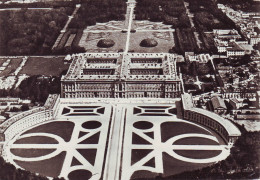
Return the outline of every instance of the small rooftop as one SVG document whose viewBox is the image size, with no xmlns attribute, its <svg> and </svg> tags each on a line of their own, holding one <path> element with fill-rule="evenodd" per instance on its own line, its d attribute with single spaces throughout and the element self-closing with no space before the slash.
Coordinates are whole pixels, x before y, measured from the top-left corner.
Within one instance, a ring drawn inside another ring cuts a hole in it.
<svg viewBox="0 0 260 180">
<path fill-rule="evenodd" d="M 183 106 L 184 109 L 189 109 L 193 108 L 193 102 L 192 95 L 187 93 L 185 93 L 181 95 Z"/>
<path fill-rule="evenodd" d="M 213 96 L 215 97 L 211 98 L 211 101 L 214 109 L 222 108 L 226 109 L 227 108 L 223 99 L 218 96 Z"/>
</svg>

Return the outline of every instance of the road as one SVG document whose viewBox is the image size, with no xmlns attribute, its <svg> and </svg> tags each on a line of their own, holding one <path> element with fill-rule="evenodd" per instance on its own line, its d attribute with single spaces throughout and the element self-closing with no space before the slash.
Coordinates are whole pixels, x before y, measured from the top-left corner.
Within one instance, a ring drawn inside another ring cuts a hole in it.
<svg viewBox="0 0 260 180">
<path fill-rule="evenodd" d="M 120 169 L 122 149 L 123 138 L 126 108 L 119 104 L 114 106 L 114 111 L 111 124 L 109 140 L 110 140 L 108 146 L 106 162 L 103 179 L 106 180 L 119 180 L 120 178 Z"/>
<path fill-rule="evenodd" d="M 133 0 L 128 0 L 127 8 L 130 9 L 130 13 L 125 15 L 129 16 L 129 18 L 126 18 L 126 20 L 128 19 L 129 22 L 128 23 L 127 37 L 125 49 L 124 53 L 127 53 L 129 49 L 129 45 L 130 41 L 131 30 L 133 18 L 133 13 L 135 6 L 135 1 Z"/>
</svg>

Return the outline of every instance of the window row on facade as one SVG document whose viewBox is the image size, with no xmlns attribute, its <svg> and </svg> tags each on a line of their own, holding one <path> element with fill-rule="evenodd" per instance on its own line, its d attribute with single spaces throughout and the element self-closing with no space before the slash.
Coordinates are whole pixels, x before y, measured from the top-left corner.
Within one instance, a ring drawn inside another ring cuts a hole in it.
<svg viewBox="0 0 260 180">
<path fill-rule="evenodd" d="M 224 127 L 215 120 L 209 117 L 199 113 L 187 110 L 185 110 L 184 118 L 191 121 L 196 122 L 205 126 L 208 127 L 216 132 L 227 142 L 229 142 L 229 137 L 228 133 Z"/>
</svg>

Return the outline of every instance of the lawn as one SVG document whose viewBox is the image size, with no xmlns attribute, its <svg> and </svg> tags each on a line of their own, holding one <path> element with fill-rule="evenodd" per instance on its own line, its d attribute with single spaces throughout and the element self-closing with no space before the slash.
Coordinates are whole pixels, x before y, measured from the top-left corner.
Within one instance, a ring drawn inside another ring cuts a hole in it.
<svg viewBox="0 0 260 180">
<path fill-rule="evenodd" d="M 213 163 L 194 163 L 184 162 L 176 159 L 167 154 L 168 153 L 163 152 L 163 174 L 160 175 L 163 177 L 165 177 L 177 174 L 185 171 L 189 171 L 197 169 L 211 165 Z M 143 171 L 138 171 L 134 172 L 131 178 L 132 179 L 137 180 L 141 180 L 148 179 L 146 180 L 158 179 L 155 177 L 159 176 L 159 174 L 148 171 L 145 171 L 141 170 Z"/>
<path fill-rule="evenodd" d="M 92 177 L 92 173 L 90 171 L 84 170 L 74 170 L 76 171 L 72 171 L 68 176 L 70 180 L 84 180 L 88 179 Z"/>
<path fill-rule="evenodd" d="M 10 57 L 11 61 L 10 63 L 4 71 L 0 72 L 0 76 L 7 76 L 11 75 L 11 73 L 15 72 L 15 71 L 19 66 L 22 61 L 22 58 L 11 58 Z M 0 59 L 0 62 L 3 63 L 8 59 L 6 58 L 2 58 L 4 59 Z"/>
<path fill-rule="evenodd" d="M 16 156 L 28 158 L 36 157 L 36 158 L 38 157 L 47 155 L 55 151 L 57 149 L 11 149 L 12 154 L 16 155 Z"/>
<path fill-rule="evenodd" d="M 31 129 L 25 132 L 24 134 L 35 133 L 41 133 L 39 132 L 54 134 L 59 136 L 65 140 L 67 143 L 70 140 L 72 132 L 74 128 L 74 123 L 65 121 L 63 122 L 64 121 L 59 122 L 59 121 L 57 122 L 52 122 L 41 125 Z M 32 140 L 34 140 L 33 138 Z"/>
<path fill-rule="evenodd" d="M 219 150 L 175 150 L 174 152 L 179 155 L 183 156 L 184 157 L 195 159 L 205 159 L 214 157 L 220 154 L 222 152 Z"/>
<path fill-rule="evenodd" d="M 58 143 L 57 140 L 54 139 L 49 137 L 41 136 L 33 136 L 29 137 L 23 138 L 17 140 L 17 141 L 14 142 L 14 144 L 56 144 Z"/>
<path fill-rule="evenodd" d="M 31 171 L 29 172 L 38 173 L 45 176 L 54 177 L 58 177 L 58 176 L 60 173 L 66 154 L 66 152 L 63 152 L 58 155 L 52 158 L 40 161 L 31 161 L 27 162 L 23 161 L 14 160 L 16 164 L 25 169 Z"/>
<path fill-rule="evenodd" d="M 199 127 L 188 123 L 178 122 L 166 122 L 161 124 L 161 128 L 162 136 L 161 134 L 162 142 L 165 142 L 172 137 L 183 134 L 195 133 L 204 134 L 210 135 L 211 134 L 207 131 Z"/>
<path fill-rule="evenodd" d="M 179 160 L 176 159 L 171 157 L 171 156 L 166 153 L 163 153 L 163 162 L 164 172 L 163 176 L 169 176 L 173 175 L 186 171 L 191 171 L 196 169 L 200 169 L 200 168 L 208 166 L 214 163 L 190 163 Z"/>
<path fill-rule="evenodd" d="M 174 145 L 216 145 L 220 144 L 210 139 L 198 137 L 186 137 L 188 138 L 183 138 L 178 140 L 174 142 Z"/>
<path fill-rule="evenodd" d="M 60 75 L 62 71 L 66 70 L 69 68 L 69 64 L 64 64 L 63 59 L 65 58 L 63 57 L 54 57 L 50 58 L 46 57 L 29 57 L 25 65 L 20 72 L 20 74 L 26 74 L 30 76 L 35 75 L 55 76 L 59 76 Z"/>
<path fill-rule="evenodd" d="M 171 49 L 174 45 L 175 46 L 173 34 L 173 32 L 160 32 L 158 29 L 158 32 L 155 32 L 147 31 L 131 33 L 130 40 L 129 49 L 130 53 L 132 51 L 140 53 L 151 53 L 155 52 L 162 53 L 160 52 L 168 53 L 170 48 Z M 159 44 L 155 47 L 142 47 L 140 46 L 140 42 L 144 39 L 148 39 L 146 38 L 151 38 L 157 41 L 158 43 Z"/>
</svg>

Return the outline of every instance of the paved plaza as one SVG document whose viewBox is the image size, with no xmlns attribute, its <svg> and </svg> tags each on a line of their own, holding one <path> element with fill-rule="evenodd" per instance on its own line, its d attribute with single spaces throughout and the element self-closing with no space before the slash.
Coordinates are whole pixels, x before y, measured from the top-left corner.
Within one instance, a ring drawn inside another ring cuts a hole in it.
<svg viewBox="0 0 260 180">
<path fill-rule="evenodd" d="M 6 146 L 6 150 L 9 161 L 19 167 L 44 175 L 53 177 L 57 176 L 72 180 L 77 179 L 104 179 L 108 180 L 113 179 L 129 179 L 155 177 L 159 173 L 165 176 L 173 175 L 186 170 L 197 169 L 226 158 L 230 154 L 221 139 L 209 130 L 199 125 L 183 120 L 177 118 L 175 105 L 166 103 L 164 104 L 144 103 L 140 104 L 130 104 L 122 102 L 110 103 L 103 103 L 67 104 L 61 104 L 56 119 L 28 128 L 13 138 Z"/>
</svg>

